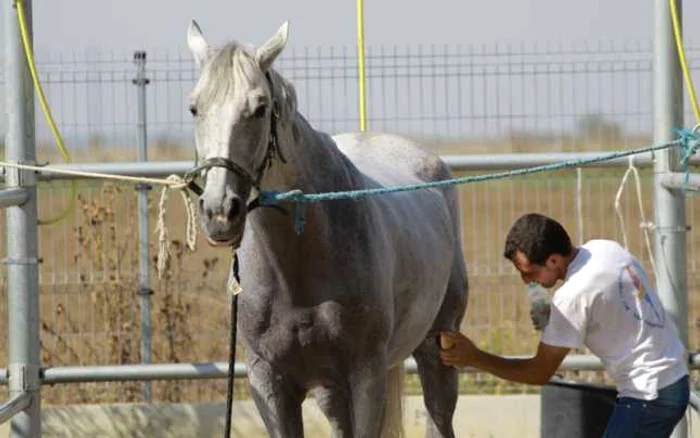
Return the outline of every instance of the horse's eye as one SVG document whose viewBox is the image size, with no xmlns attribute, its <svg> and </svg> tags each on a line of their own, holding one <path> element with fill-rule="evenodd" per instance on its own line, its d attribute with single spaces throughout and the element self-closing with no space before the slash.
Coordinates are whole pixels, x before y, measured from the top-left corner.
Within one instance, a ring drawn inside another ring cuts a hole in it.
<svg viewBox="0 0 700 438">
<path fill-rule="evenodd" d="M 260 104 L 255 110 L 252 115 L 252 117 L 258 118 L 262 118 L 265 114 L 266 110 L 266 105 L 264 104 Z"/>
<path fill-rule="evenodd" d="M 198 113 L 197 108 L 195 105 L 190 105 L 189 108 L 189 110 L 192 115 L 193 116 L 197 116 Z"/>
</svg>

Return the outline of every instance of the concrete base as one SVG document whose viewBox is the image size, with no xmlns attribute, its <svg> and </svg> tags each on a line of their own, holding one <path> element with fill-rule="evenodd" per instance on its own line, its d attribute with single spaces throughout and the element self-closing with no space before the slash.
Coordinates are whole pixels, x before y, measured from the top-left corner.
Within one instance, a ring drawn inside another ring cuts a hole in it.
<svg viewBox="0 0 700 438">
<path fill-rule="evenodd" d="M 43 406 L 42 419 L 42 437 L 94 438 L 127 436 L 132 438 L 183 437 L 221 437 L 224 431 L 225 403 L 205 403 L 201 404 L 152 404 Z M 456 435 L 460 437 L 508 437 L 539 438 L 539 396 L 517 396 L 461 396 L 454 419 Z M 263 424 L 252 401 L 234 402 L 232 430 L 232 437 L 249 438 L 267 437 Z M 421 397 L 411 396 L 405 399 L 406 438 L 423 437 L 425 433 L 426 412 Z M 329 425 L 312 400 L 304 402 L 304 422 L 306 437 L 324 437 L 330 435 Z M 9 436 L 9 422 L 0 426 L 0 436 Z"/>
<path fill-rule="evenodd" d="M 225 403 L 211 404 L 167 404 L 149 405 L 141 404 L 45 406 L 43 410 L 42 437 L 83 438 L 130 437 L 134 438 L 185 437 L 190 438 L 221 437 L 223 433 Z M 454 420 L 456 436 L 463 438 L 540 438 L 540 395 L 508 395 L 504 396 L 460 396 Z M 267 437 L 261 420 L 251 400 L 235 402 L 231 437 L 244 438 Z M 421 397 L 412 396 L 406 398 L 405 405 L 406 438 L 424 437 L 426 414 Z M 304 419 L 306 437 L 329 437 L 329 425 L 311 399 L 304 404 Z M 697 415 L 692 415 L 691 436 L 700 438 L 700 429 Z M 9 422 L 0 426 L 0 437 L 9 436 Z"/>
</svg>

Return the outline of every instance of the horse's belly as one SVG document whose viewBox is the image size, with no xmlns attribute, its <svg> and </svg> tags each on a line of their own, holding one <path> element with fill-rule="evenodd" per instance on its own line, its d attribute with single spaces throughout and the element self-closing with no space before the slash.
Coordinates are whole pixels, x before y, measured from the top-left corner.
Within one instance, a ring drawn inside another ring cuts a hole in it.
<svg viewBox="0 0 700 438">
<path fill-rule="evenodd" d="M 354 332 L 352 321 L 348 321 L 348 310 L 336 302 L 328 301 L 312 308 L 282 308 L 278 306 L 268 311 L 261 312 L 257 309 L 247 309 L 258 317 L 247 317 L 241 328 L 242 334 L 251 350 L 261 359 L 291 373 L 301 372 L 299 379 L 318 382 L 333 378 L 332 374 L 345 359 L 338 356 L 338 352 L 351 350 L 355 335 L 362 335 L 360 331 Z M 358 323 L 363 319 L 359 316 Z"/>
<path fill-rule="evenodd" d="M 436 280 L 438 283 L 410 292 L 405 292 L 397 297 L 400 301 L 403 294 L 407 302 L 396 306 L 395 322 L 393 335 L 390 342 L 390 360 L 404 358 L 411 354 L 423 341 L 433 326 L 442 304 L 447 285 L 447 272 L 444 279 Z M 411 296 L 409 305 L 409 297 Z"/>
<path fill-rule="evenodd" d="M 393 289 L 394 299 L 394 329 L 390 344 L 391 357 L 406 357 L 424 340 L 427 333 L 431 329 L 440 309 L 446 292 L 454 261 L 454 253 L 457 247 L 454 241 L 454 234 L 448 229 L 449 225 L 445 219 L 430 221 L 427 227 L 424 222 L 416 222 L 416 227 L 407 226 L 401 235 L 393 237 L 402 243 L 398 246 Z"/>
</svg>

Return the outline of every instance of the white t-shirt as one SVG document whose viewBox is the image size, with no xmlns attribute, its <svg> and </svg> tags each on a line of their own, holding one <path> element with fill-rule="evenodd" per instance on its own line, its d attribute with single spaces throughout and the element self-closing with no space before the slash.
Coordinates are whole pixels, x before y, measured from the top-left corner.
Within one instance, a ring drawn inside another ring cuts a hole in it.
<svg viewBox="0 0 700 438">
<path fill-rule="evenodd" d="M 658 390 L 673 383 L 688 373 L 686 354 L 671 316 L 666 313 L 650 280 L 638 260 L 616 242 L 605 240 L 592 240 L 583 245 L 567 269 L 565 282 L 554 294 L 549 322 L 541 336 L 541 342 L 549 345 L 572 348 L 588 347 L 603 363 L 608 374 L 615 380 L 618 395 L 648 400 L 656 399 Z"/>
</svg>

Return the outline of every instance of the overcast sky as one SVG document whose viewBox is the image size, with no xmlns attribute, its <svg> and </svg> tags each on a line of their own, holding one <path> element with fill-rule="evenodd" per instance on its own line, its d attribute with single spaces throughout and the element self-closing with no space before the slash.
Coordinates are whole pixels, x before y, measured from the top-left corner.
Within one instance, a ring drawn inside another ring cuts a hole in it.
<svg viewBox="0 0 700 438">
<path fill-rule="evenodd" d="M 289 48 L 344 46 L 353 49 L 357 39 L 356 5 L 355 0 L 270 0 L 266 1 L 160 0 L 44 0 L 34 2 L 34 44 L 38 59 L 77 52 L 122 53 L 129 59 L 133 50 L 142 49 L 152 52 L 166 51 L 185 54 L 186 30 L 190 19 L 196 19 L 211 43 L 217 45 L 231 39 L 258 45 L 270 37 L 286 19 L 290 22 Z M 519 0 L 457 1 L 365 0 L 366 46 L 435 44 L 488 45 L 513 43 L 554 44 L 641 43 L 648 47 L 653 39 L 654 1 L 650 0 Z M 689 47 L 700 39 L 700 2 L 686 1 L 683 6 L 685 40 Z M 0 132 L 5 124 L 4 116 L 0 126 Z"/>
<path fill-rule="evenodd" d="M 192 0 L 188 1 L 160 0 L 47 0 L 34 2 L 35 43 L 37 52 L 82 50 L 89 48 L 132 50 L 137 48 L 174 50 L 184 46 L 187 23 L 194 17 L 214 43 L 231 38 L 244 42 L 258 44 L 271 35 L 284 20 L 290 20 L 290 44 L 296 46 L 354 45 L 356 40 L 356 3 L 351 0 L 302 0 L 234 1 Z M 365 11 L 367 44 L 476 43 L 538 41 L 594 41 L 605 40 L 622 41 L 650 39 L 652 35 L 653 0 L 599 0 L 577 1 L 566 0 L 472 1 L 441 0 L 421 1 L 391 0 L 365 0 Z M 700 25 L 693 22 L 693 16 L 700 20 L 700 4 L 686 0 L 684 7 L 685 33 L 689 41 L 700 37 Z"/>
</svg>

